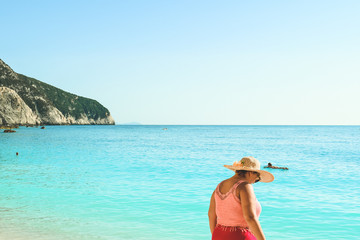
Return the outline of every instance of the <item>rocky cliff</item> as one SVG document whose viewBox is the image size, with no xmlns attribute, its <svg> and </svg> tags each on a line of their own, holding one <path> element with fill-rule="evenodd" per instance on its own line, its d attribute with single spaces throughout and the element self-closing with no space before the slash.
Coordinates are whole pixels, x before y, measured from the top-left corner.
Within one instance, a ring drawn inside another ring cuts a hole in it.
<svg viewBox="0 0 360 240">
<path fill-rule="evenodd" d="M 97 101 L 66 92 L 60 89 L 35 79 L 16 73 L 6 64 L 0 58 L 0 125 L 8 126 L 17 125 L 38 125 L 42 124 L 51 125 L 76 124 L 115 124 L 115 123 L 108 110 Z"/>
</svg>

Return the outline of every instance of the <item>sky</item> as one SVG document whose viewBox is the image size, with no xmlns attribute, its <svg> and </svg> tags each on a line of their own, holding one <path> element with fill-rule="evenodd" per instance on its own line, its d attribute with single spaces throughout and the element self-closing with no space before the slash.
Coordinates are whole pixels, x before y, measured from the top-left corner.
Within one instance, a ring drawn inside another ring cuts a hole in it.
<svg viewBox="0 0 360 240">
<path fill-rule="evenodd" d="M 0 58 L 17 72 L 37 79 L 72 93 L 97 100 L 109 109 L 117 124 L 135 122 L 144 124 L 239 125 L 360 125 L 360 13 L 360 1 L 305 0 L 221 1 L 202 0 L 126 1 L 97 0 L 75 1 L 20 0 L 16 1 L 2 1 L 0 11 L 1 36 L 0 41 Z"/>
</svg>

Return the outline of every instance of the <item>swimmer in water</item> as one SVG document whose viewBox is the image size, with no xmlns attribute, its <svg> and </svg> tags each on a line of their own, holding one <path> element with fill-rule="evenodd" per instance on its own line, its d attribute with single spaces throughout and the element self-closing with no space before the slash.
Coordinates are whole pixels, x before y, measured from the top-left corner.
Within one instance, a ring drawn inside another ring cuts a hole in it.
<svg viewBox="0 0 360 240">
<path fill-rule="evenodd" d="M 288 170 L 288 168 L 286 167 L 280 167 L 274 166 L 269 162 L 267 166 L 263 167 L 266 168 L 279 169 Z"/>
</svg>

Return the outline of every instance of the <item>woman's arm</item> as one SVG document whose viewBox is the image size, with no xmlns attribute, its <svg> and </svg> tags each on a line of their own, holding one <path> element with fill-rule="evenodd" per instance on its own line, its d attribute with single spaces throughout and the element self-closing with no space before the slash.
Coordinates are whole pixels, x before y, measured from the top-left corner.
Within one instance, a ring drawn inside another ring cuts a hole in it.
<svg viewBox="0 0 360 240">
<path fill-rule="evenodd" d="M 215 200 L 214 195 L 215 191 L 214 191 L 211 197 L 209 209 L 208 213 L 210 229 L 211 233 L 212 234 L 215 228 L 217 222 L 217 218 L 215 208 Z"/>
<path fill-rule="evenodd" d="M 243 211 L 244 217 L 252 233 L 253 233 L 257 240 L 265 240 L 265 236 L 262 230 L 260 223 L 256 214 L 256 198 L 253 189 L 252 185 L 248 183 L 240 187 L 240 196 L 242 209 Z"/>
</svg>

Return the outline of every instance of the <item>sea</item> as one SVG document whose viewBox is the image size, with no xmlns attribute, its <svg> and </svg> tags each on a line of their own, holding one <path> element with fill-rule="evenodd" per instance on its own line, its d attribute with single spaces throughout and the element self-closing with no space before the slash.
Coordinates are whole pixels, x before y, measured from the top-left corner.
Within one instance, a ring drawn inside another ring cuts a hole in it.
<svg viewBox="0 0 360 240">
<path fill-rule="evenodd" d="M 268 240 L 322 239 L 327 240 L 360 239 L 360 126 L 181 126 L 115 125 L 111 126 L 48 126 L 44 129 L 20 127 L 15 133 L 0 133 L 0 240 L 56 240 L 60 239 L 89 240 L 115 240 L 119 239 L 154 240 L 200 240 L 211 239 L 208 216 L 210 198 L 218 183 L 232 176 L 233 172 L 222 166 L 239 160 L 245 156 L 252 156 L 258 159 L 263 167 L 269 162 L 277 166 L 288 167 L 290 170 L 270 169 L 275 178 L 272 183 L 254 183 L 255 195 L 263 207 L 259 221 Z"/>
</svg>

